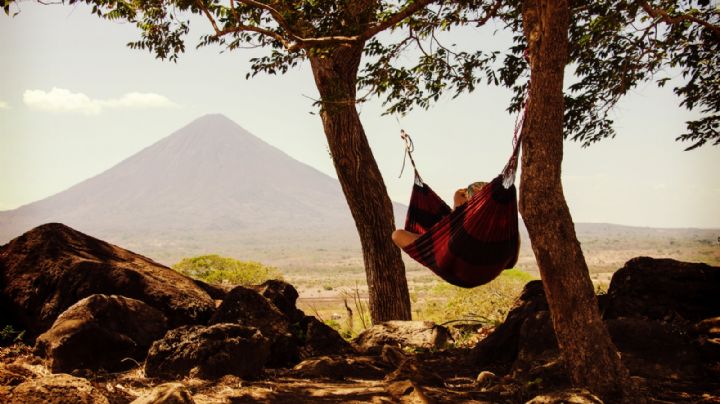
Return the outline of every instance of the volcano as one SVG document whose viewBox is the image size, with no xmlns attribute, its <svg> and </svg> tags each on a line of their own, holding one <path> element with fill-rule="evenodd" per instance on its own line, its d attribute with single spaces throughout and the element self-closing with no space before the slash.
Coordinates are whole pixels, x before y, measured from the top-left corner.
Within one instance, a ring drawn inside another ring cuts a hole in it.
<svg viewBox="0 0 720 404">
<path fill-rule="evenodd" d="M 42 223 L 60 222 L 79 230 L 127 247 L 166 262 L 194 254 L 214 252 L 236 256 L 246 254 L 248 250 L 299 248 L 306 246 L 317 248 L 358 245 L 351 215 L 337 180 L 271 146 L 222 115 L 205 115 L 104 172 L 55 195 L 10 211 L 0 212 L 0 244 L 5 242 Z M 395 207 L 402 216 L 402 206 Z"/>
</svg>

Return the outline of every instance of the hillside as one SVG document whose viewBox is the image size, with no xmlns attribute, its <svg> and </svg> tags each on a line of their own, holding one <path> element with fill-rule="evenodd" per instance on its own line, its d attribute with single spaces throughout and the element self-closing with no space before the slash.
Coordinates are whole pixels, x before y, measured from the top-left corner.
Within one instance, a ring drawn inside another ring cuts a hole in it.
<svg viewBox="0 0 720 404">
<path fill-rule="evenodd" d="M 4 243 L 37 225 L 48 222 L 60 222 L 166 260 L 209 250 L 237 254 L 249 249 L 288 245 L 298 246 L 325 245 L 328 240 L 344 246 L 357 244 L 354 226 L 338 181 L 299 161 L 259 139 L 222 115 L 205 115 L 104 172 L 57 194 L 11 211 L 0 212 L 0 243 Z"/>
<path fill-rule="evenodd" d="M 0 245 L 38 225 L 49 222 L 59 222 L 152 257 L 163 263 L 171 264 L 184 257 L 208 253 L 217 253 L 244 259 L 260 260 L 285 268 L 361 268 L 361 257 L 358 240 L 350 214 L 337 180 L 292 158 L 280 150 L 264 142 L 224 116 L 215 114 L 203 116 L 102 173 L 57 194 L 11 211 L 0 212 Z M 576 228 L 591 269 L 596 272 L 612 272 L 631 257 L 642 255 L 663 256 L 718 264 L 720 251 L 715 241 L 720 231 L 705 229 L 656 229 L 603 224 L 579 224 Z M 522 247 L 520 263 L 523 269 L 533 271 L 535 265 L 526 230 L 522 228 Z M 406 207 L 396 203 L 396 223 L 402 226 Z"/>
</svg>

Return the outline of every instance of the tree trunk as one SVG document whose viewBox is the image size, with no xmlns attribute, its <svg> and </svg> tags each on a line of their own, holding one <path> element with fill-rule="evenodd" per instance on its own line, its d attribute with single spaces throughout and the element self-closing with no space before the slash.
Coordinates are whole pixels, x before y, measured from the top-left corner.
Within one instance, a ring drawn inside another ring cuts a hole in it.
<svg viewBox="0 0 720 404">
<path fill-rule="evenodd" d="M 373 323 L 391 320 L 409 320 L 411 316 L 410 303 L 404 266 L 399 249 L 391 242 L 391 235 L 395 228 L 393 210 L 385 185 L 367 140 L 355 106 L 357 73 L 362 53 L 362 45 L 346 46 L 323 50 L 309 57 L 317 87 L 321 97 L 321 117 L 336 171 L 360 237 L 369 292 L 369 305 Z"/>
<path fill-rule="evenodd" d="M 626 401 L 633 395 L 628 372 L 621 362 L 620 357 L 602 321 L 587 265 L 575 233 L 574 225 L 564 196 L 561 181 L 561 166 L 563 155 L 563 126 L 564 120 L 563 75 L 567 60 L 569 11 L 567 0 L 526 0 L 523 5 L 523 26 L 527 42 L 531 68 L 530 95 L 522 136 L 523 150 L 520 195 L 520 211 L 527 227 L 544 286 L 559 347 L 566 368 L 573 383 L 587 388 L 609 402 Z"/>
</svg>

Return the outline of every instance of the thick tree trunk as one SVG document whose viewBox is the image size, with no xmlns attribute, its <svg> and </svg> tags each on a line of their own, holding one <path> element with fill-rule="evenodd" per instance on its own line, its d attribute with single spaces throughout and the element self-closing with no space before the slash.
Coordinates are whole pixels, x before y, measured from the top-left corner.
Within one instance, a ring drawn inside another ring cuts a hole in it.
<svg viewBox="0 0 720 404">
<path fill-rule="evenodd" d="M 411 316 L 410 303 L 404 266 L 399 249 L 391 242 L 391 234 L 395 228 L 393 210 L 385 185 L 370 148 L 355 106 L 357 73 L 362 53 L 362 46 L 338 47 L 320 55 L 311 55 L 310 59 L 315 81 L 321 97 L 321 117 L 337 174 L 354 219 L 361 241 L 369 294 L 369 305 L 373 323 L 391 320 L 409 320 Z"/>
<path fill-rule="evenodd" d="M 567 60 L 569 11 L 567 0 L 527 0 L 523 7 L 523 21 L 531 65 L 530 96 L 522 137 L 523 148 L 520 196 L 520 210 L 527 227 L 544 286 L 558 343 L 565 365 L 574 384 L 588 388 L 608 402 L 626 401 L 633 395 L 628 372 L 621 362 L 620 357 L 602 321 L 587 265 L 575 233 L 574 225 L 564 197 L 561 181 L 561 166 L 563 155 L 563 123 L 564 119 L 563 76 Z"/>
</svg>

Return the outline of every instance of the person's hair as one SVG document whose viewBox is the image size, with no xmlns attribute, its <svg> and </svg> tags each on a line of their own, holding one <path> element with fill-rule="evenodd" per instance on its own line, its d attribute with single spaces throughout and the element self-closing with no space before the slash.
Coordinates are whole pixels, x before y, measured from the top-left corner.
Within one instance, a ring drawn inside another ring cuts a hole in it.
<svg viewBox="0 0 720 404">
<path fill-rule="evenodd" d="M 477 192 L 479 192 L 482 188 L 488 184 L 488 182 L 474 182 L 467 187 L 467 197 L 470 198 L 476 191 L 473 190 L 474 187 L 478 187 Z"/>
</svg>

